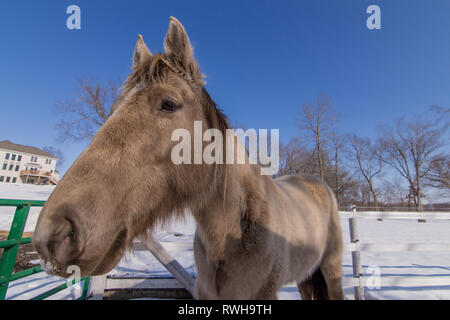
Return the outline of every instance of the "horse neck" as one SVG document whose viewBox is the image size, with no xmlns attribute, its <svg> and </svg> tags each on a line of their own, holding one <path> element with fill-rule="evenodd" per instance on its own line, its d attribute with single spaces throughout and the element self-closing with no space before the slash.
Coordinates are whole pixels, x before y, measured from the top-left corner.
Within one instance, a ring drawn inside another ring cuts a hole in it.
<svg viewBox="0 0 450 320">
<path fill-rule="evenodd" d="M 209 250 L 211 258 L 219 260 L 224 252 L 227 238 L 240 239 L 242 234 L 241 227 L 241 222 L 247 211 L 251 211 L 256 216 L 261 213 L 251 208 L 255 203 L 259 203 L 267 201 L 261 197 L 260 189 L 263 177 L 256 173 L 255 166 L 246 164 L 244 165 L 235 165 L 227 166 L 220 177 L 211 188 L 212 192 L 207 202 L 202 208 L 193 209 L 192 211 L 197 223 L 197 234 Z"/>
</svg>

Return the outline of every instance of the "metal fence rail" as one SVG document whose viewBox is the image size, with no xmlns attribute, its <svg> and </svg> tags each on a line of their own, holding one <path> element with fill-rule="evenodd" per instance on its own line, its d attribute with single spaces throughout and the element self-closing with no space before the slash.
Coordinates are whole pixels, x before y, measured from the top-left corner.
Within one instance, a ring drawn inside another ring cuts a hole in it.
<svg viewBox="0 0 450 320">
<path fill-rule="evenodd" d="M 0 241 L 0 249 L 4 250 L 0 262 L 0 300 L 5 300 L 9 283 L 43 271 L 40 266 L 14 273 L 14 267 L 19 249 L 21 245 L 32 243 L 32 237 L 23 238 L 23 234 L 30 208 L 33 207 L 42 207 L 46 201 L 22 200 L 0 199 L 0 206 L 16 207 L 14 216 L 7 240 Z M 76 279 L 69 281 L 57 287 L 36 296 L 31 300 L 42 300 L 67 288 L 81 281 L 84 281 L 83 290 L 80 299 L 86 299 L 89 287 L 90 278 L 84 277 L 85 278 Z"/>
</svg>

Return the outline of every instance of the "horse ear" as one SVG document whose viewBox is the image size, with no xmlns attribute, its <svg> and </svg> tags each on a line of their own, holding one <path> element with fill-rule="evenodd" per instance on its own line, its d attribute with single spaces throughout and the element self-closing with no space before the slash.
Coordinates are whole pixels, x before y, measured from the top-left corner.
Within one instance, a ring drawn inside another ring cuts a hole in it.
<svg viewBox="0 0 450 320">
<path fill-rule="evenodd" d="M 169 29 L 165 39 L 164 46 L 165 52 L 167 57 L 178 65 L 182 66 L 184 70 L 188 72 L 192 78 L 196 78 L 200 74 L 198 65 L 194 58 L 193 53 L 193 49 L 190 42 L 187 34 L 182 24 L 174 17 L 170 17 Z"/>
<path fill-rule="evenodd" d="M 141 64 L 144 60 L 152 55 L 143 40 L 143 38 L 139 33 L 138 38 L 134 51 L 133 58 L 133 67 L 135 68 Z"/>
</svg>

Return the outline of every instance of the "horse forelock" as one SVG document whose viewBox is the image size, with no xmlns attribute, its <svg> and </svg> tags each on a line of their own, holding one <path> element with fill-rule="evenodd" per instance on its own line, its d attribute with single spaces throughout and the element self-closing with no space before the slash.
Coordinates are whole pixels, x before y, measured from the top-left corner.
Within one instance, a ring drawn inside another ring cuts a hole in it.
<svg viewBox="0 0 450 320">
<path fill-rule="evenodd" d="M 121 89 L 128 90 L 143 84 L 160 83 L 165 82 L 167 78 L 167 74 L 169 70 L 178 75 L 191 85 L 204 85 L 204 76 L 199 72 L 195 70 L 186 70 L 186 68 L 176 61 L 169 59 L 163 52 L 149 57 L 139 65 L 134 67 L 132 72 Z"/>
</svg>

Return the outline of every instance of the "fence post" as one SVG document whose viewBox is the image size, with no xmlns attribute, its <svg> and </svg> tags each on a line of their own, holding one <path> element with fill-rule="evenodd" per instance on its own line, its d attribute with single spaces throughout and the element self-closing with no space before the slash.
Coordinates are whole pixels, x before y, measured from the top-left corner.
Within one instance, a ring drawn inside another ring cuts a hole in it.
<svg viewBox="0 0 450 320">
<path fill-rule="evenodd" d="M 358 286 L 355 286 L 354 288 L 355 300 L 365 300 L 364 291 L 364 287 L 362 284 L 362 274 L 360 254 L 359 245 L 359 237 L 357 224 L 356 209 L 356 205 L 351 205 L 352 216 L 349 220 L 349 224 L 350 238 L 351 243 L 354 244 L 355 249 L 352 253 L 352 257 L 353 277 L 358 280 Z"/>
<path fill-rule="evenodd" d="M 185 288 L 192 296 L 195 300 L 197 298 L 195 295 L 195 279 L 169 254 L 159 242 L 155 240 L 151 234 L 147 234 L 138 238 L 142 243 L 157 259 Z"/>
<path fill-rule="evenodd" d="M 107 275 L 102 275 L 98 276 L 93 276 L 90 285 L 89 293 L 88 294 L 87 299 L 92 300 L 103 300 L 103 296 L 105 291 L 107 279 Z"/>
</svg>

